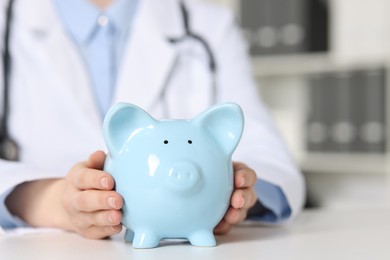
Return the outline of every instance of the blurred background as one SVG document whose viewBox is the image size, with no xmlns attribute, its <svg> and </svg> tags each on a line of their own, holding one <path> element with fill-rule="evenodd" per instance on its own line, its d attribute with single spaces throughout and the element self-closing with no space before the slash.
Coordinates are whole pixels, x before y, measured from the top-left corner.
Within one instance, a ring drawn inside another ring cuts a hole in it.
<svg viewBox="0 0 390 260">
<path fill-rule="evenodd" d="M 390 9 L 390 1 L 385 0 L 209 0 L 228 7 L 234 10 L 244 35 L 250 45 L 254 72 L 259 82 L 260 91 L 272 114 L 296 161 L 306 177 L 308 192 L 307 207 L 340 208 L 359 207 L 363 208 L 386 207 L 390 205 L 390 193 L 389 168 L 390 164 L 388 114 L 390 102 L 388 76 L 390 57 L 390 21 L 388 13 Z"/>
</svg>

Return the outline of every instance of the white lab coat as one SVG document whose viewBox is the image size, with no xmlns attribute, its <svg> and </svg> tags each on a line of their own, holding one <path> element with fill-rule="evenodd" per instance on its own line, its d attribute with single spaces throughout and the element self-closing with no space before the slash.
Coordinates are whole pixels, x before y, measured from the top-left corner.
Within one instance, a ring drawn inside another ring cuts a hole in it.
<svg viewBox="0 0 390 260">
<path fill-rule="evenodd" d="M 9 131 L 20 146 L 21 161 L 16 163 L 0 161 L 0 193 L 22 182 L 41 178 L 64 176 L 75 163 L 85 159 L 94 151 L 98 149 L 106 150 L 102 133 L 102 117 L 99 113 L 84 62 L 80 56 L 77 48 L 67 34 L 50 0 L 17 0 L 12 28 L 11 52 L 13 62 L 11 84 Z M 199 45 L 191 41 L 178 45 L 170 44 L 166 37 L 179 37 L 183 35 L 182 17 L 176 0 L 142 0 L 132 26 L 131 37 L 124 55 L 112 103 L 123 101 L 133 103 L 145 109 L 157 118 L 164 117 L 163 111 L 169 106 L 169 116 L 175 118 L 191 118 L 211 104 L 210 77 L 203 50 Z M 198 1 L 188 1 L 192 30 L 200 34 L 208 41 L 216 57 L 218 68 L 218 102 L 232 101 L 241 105 L 244 112 L 246 125 L 241 142 L 234 155 L 234 160 L 242 161 L 257 171 L 258 177 L 281 187 L 291 207 L 293 217 L 299 212 L 304 200 L 304 180 L 292 162 L 258 95 L 255 82 L 251 73 L 245 46 L 231 13 L 221 8 L 203 4 Z M 159 100 L 161 90 L 178 53 L 188 53 L 178 60 L 181 65 L 176 71 L 168 89 L 166 103 Z M 4 10 L 5 0 L 0 0 L 1 14 L 0 28 L 4 28 Z M 191 51 L 184 52 L 187 47 Z"/>
</svg>

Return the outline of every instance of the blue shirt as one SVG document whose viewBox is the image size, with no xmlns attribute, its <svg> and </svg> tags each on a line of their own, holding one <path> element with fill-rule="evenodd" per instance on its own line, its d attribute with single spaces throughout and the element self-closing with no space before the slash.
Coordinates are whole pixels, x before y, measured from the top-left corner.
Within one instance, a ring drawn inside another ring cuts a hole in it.
<svg viewBox="0 0 390 260">
<path fill-rule="evenodd" d="M 77 46 L 89 72 L 91 84 L 93 88 L 97 105 L 103 118 L 111 104 L 112 96 L 116 83 L 117 73 L 122 61 L 121 59 L 131 28 L 132 23 L 138 4 L 138 0 L 115 0 L 106 10 L 102 10 L 93 4 L 87 1 L 75 0 L 54 0 L 60 17 L 61 18 L 68 33 Z"/>
<path fill-rule="evenodd" d="M 138 0 L 117 0 L 107 9 L 103 11 L 87 1 L 75 0 L 53 0 L 67 32 L 78 48 L 90 75 L 91 85 L 94 91 L 98 107 L 103 117 L 110 105 L 116 81 L 117 73 L 122 61 L 121 59 L 127 41 L 130 36 L 132 21 L 138 5 Z M 251 219 L 269 222 L 278 222 L 290 216 L 291 212 L 289 205 L 283 192 L 279 187 L 262 180 L 258 180 L 254 188 L 261 206 L 261 214 L 255 215 L 251 215 Z M 5 206 L 4 201 L 11 190 L 0 195 L 0 225 L 4 227 L 12 227 L 25 225 L 23 222 L 11 215 Z"/>
</svg>

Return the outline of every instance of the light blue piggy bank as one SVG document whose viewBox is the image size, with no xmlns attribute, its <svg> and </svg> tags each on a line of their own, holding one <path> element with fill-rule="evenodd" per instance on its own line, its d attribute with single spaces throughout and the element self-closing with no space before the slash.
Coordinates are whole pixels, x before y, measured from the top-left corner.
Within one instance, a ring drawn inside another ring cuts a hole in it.
<svg viewBox="0 0 390 260">
<path fill-rule="evenodd" d="M 215 246 L 216 242 L 213 233 L 213 229 L 223 217 L 230 203 L 230 199 L 233 187 L 233 174 L 231 156 L 239 142 L 243 129 L 243 116 L 241 108 L 237 105 L 232 103 L 225 103 L 214 106 L 190 120 L 166 120 L 158 121 L 137 106 L 125 103 L 119 103 L 110 109 L 104 121 L 104 136 L 109 152 L 105 164 L 105 170 L 114 177 L 116 184 L 116 190 L 124 197 L 123 216 L 123 223 L 126 228 L 125 240 L 132 242 L 134 248 L 151 248 L 157 246 L 162 238 L 181 238 L 188 239 L 193 246 Z"/>
</svg>

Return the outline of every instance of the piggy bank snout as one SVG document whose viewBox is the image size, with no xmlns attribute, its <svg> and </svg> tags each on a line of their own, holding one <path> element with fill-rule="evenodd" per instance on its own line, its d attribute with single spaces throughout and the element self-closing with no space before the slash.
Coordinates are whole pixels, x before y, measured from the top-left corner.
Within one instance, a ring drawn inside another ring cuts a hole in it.
<svg viewBox="0 0 390 260">
<path fill-rule="evenodd" d="M 190 162 L 177 162 L 172 165 L 169 170 L 168 177 L 168 183 L 171 189 L 175 191 L 181 192 L 192 191 L 199 187 L 201 182 L 201 172 L 199 168 L 194 164 Z"/>
</svg>

